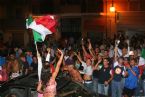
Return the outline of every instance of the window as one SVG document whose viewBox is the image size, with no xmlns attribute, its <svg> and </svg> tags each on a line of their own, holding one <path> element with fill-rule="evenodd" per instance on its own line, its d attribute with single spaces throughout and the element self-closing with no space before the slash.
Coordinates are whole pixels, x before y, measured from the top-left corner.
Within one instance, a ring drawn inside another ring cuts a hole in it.
<svg viewBox="0 0 145 97">
<path fill-rule="evenodd" d="M 81 1 L 82 0 L 61 0 L 61 5 L 80 5 Z"/>
<path fill-rule="evenodd" d="M 70 37 L 71 37 L 71 36 L 75 38 L 79 38 L 81 35 L 81 18 L 65 18 L 61 19 L 61 25 L 60 29 L 61 27 L 61 32 L 63 36 Z"/>
<path fill-rule="evenodd" d="M 88 4 L 87 8 L 88 6 L 87 11 L 90 12 L 96 12 L 94 13 L 99 12 L 103 12 L 103 0 L 91 0 L 91 2 L 88 0 L 88 2 L 87 6 Z"/>
</svg>

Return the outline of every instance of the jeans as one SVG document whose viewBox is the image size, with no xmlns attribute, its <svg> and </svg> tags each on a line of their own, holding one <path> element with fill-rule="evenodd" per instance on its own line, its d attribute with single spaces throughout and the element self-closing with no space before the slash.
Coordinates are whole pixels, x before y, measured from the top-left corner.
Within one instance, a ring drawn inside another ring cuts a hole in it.
<svg viewBox="0 0 145 97">
<path fill-rule="evenodd" d="M 145 94 L 145 78 L 143 81 L 143 86 L 144 96 Z"/>
<path fill-rule="evenodd" d="M 88 81 L 90 82 L 84 82 L 84 86 L 88 89 L 86 90 L 89 90 L 92 95 L 93 93 L 93 81 Z"/>
<path fill-rule="evenodd" d="M 98 83 L 98 94 L 102 94 L 103 95 L 108 96 L 108 93 L 109 85 L 106 86 L 103 84 Z"/>
<path fill-rule="evenodd" d="M 135 90 L 135 96 L 141 96 L 140 90 L 143 88 L 143 80 L 139 79 L 138 78 L 137 88 Z"/>
<path fill-rule="evenodd" d="M 121 85 L 122 83 L 121 88 L 124 89 L 125 82 L 125 78 L 122 78 L 121 83 Z"/>
<path fill-rule="evenodd" d="M 118 82 L 113 80 L 111 86 L 112 92 L 112 96 L 110 97 L 122 97 L 122 89 L 123 91 L 122 86 L 122 81 Z"/>
<path fill-rule="evenodd" d="M 94 94 L 96 94 L 97 96 L 98 92 L 98 79 L 97 78 L 93 78 L 93 90 Z"/>
</svg>

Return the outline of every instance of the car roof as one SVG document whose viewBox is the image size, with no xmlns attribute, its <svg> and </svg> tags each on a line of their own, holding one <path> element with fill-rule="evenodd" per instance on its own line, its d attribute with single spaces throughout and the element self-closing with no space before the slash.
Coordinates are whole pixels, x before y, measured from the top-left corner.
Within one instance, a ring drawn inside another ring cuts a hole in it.
<svg viewBox="0 0 145 97">
<path fill-rule="evenodd" d="M 16 86 L 27 87 L 36 88 L 36 87 L 38 80 L 38 74 L 37 73 L 33 73 L 28 75 L 22 76 L 20 76 L 16 78 L 10 80 L 2 83 L 1 85 L 2 89 L 4 87 Z M 70 82 L 71 82 L 71 79 L 66 78 L 62 77 L 58 77 L 56 78 L 57 84 L 57 90 L 61 89 L 62 88 Z"/>
</svg>

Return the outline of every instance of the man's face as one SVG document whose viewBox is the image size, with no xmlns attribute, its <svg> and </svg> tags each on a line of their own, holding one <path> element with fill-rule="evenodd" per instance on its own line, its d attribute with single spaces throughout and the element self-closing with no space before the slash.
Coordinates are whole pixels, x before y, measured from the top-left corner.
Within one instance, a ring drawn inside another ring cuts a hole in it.
<svg viewBox="0 0 145 97">
<path fill-rule="evenodd" d="M 29 51 L 25 54 L 30 55 L 30 52 Z"/>
<path fill-rule="evenodd" d="M 128 60 L 126 60 L 128 59 L 124 60 L 124 64 L 128 64 Z"/>
<path fill-rule="evenodd" d="M 104 56 L 108 56 L 108 51 L 104 51 Z"/>
<path fill-rule="evenodd" d="M 99 48 L 95 48 L 95 51 L 98 55 L 99 52 Z"/>
<path fill-rule="evenodd" d="M 88 66 L 91 65 L 91 61 L 92 60 L 88 59 L 87 58 L 86 63 Z"/>
<path fill-rule="evenodd" d="M 68 71 L 71 71 L 73 69 L 73 65 L 69 65 L 68 67 Z"/>
<path fill-rule="evenodd" d="M 104 67 L 107 67 L 109 62 L 107 61 L 109 60 L 105 59 L 103 61 Z"/>
<path fill-rule="evenodd" d="M 24 62 L 26 62 L 26 58 L 25 57 L 21 57 L 21 60 Z"/>
<path fill-rule="evenodd" d="M 12 53 L 10 56 L 11 59 L 15 59 L 15 57 Z"/>
<path fill-rule="evenodd" d="M 134 59 L 134 55 L 130 55 L 131 60 L 133 57 Z"/>
<path fill-rule="evenodd" d="M 98 60 L 102 60 L 102 56 L 100 55 L 98 55 Z"/>
<path fill-rule="evenodd" d="M 121 58 L 118 60 L 119 64 L 123 64 L 124 60 Z"/>
<path fill-rule="evenodd" d="M 37 58 L 35 57 L 33 57 L 33 62 L 37 62 Z"/>
<path fill-rule="evenodd" d="M 123 55 L 127 54 L 127 50 L 128 49 L 124 48 L 122 50 Z"/>
<path fill-rule="evenodd" d="M 130 63 L 131 66 L 134 66 L 135 65 L 135 61 L 133 60 L 131 60 Z"/>
</svg>

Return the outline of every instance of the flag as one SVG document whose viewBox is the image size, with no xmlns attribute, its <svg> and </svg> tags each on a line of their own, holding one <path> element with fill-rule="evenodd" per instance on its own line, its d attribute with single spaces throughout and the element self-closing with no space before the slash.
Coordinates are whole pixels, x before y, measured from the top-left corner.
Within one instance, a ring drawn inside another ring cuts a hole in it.
<svg viewBox="0 0 145 97">
<path fill-rule="evenodd" d="M 138 65 L 140 66 L 145 65 L 145 49 L 142 49 L 140 58 L 139 59 L 139 64 Z"/>
<path fill-rule="evenodd" d="M 141 57 L 145 59 L 145 49 L 143 48 L 141 53 Z"/>
<path fill-rule="evenodd" d="M 138 66 L 140 73 L 141 74 L 143 74 L 145 62 L 145 49 L 143 48 L 141 52 L 141 57 L 140 55 Z"/>
<path fill-rule="evenodd" d="M 36 19 L 27 27 L 30 28 L 33 30 L 38 32 L 38 34 L 39 32 L 41 36 L 43 41 L 45 40 L 46 35 L 51 34 L 55 32 L 56 21 L 53 16 L 49 15 L 45 16 L 43 16 Z"/>
<path fill-rule="evenodd" d="M 32 17 L 29 17 L 26 21 L 26 26 L 28 30 L 28 28 L 32 29 L 34 38 L 35 43 L 36 42 L 41 42 L 45 40 L 46 35 L 54 33 L 55 31 L 56 22 L 53 16 L 48 15 L 46 16 L 45 16 L 38 18 L 34 20 L 33 21 Z M 37 44 L 36 47 L 37 52 L 38 64 L 38 75 L 39 81 L 41 80 L 41 76 L 42 64 L 42 60 L 37 48 Z M 50 56 L 49 54 L 47 59 L 48 61 L 50 60 Z"/>
<path fill-rule="evenodd" d="M 34 38 L 34 41 L 37 42 L 42 42 L 42 38 L 41 34 L 34 30 L 32 30 Z M 26 19 L 26 28 L 28 29 L 30 24 L 34 21 L 33 20 L 32 17 L 28 17 L 30 18 Z"/>
</svg>

